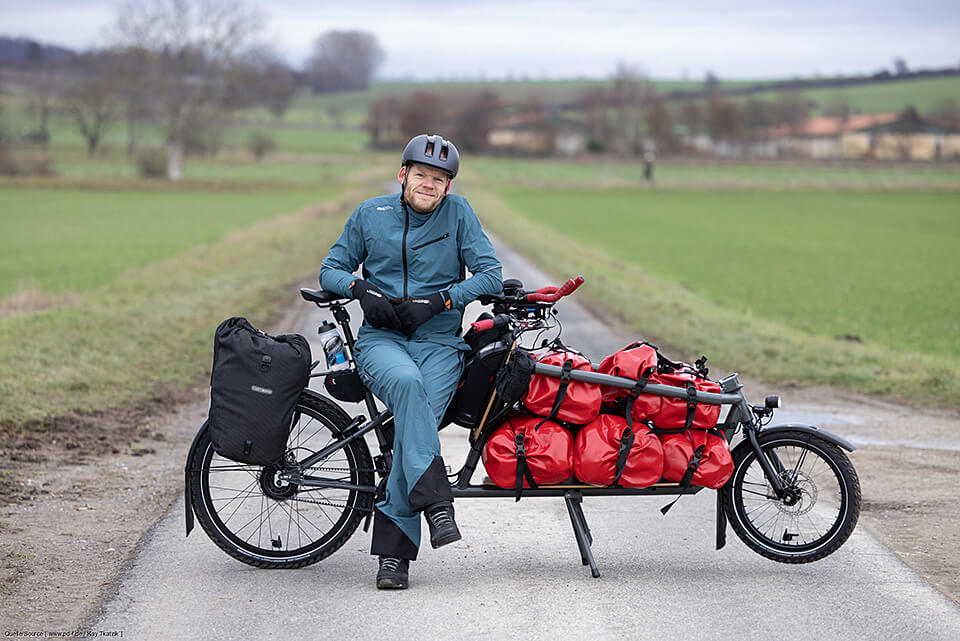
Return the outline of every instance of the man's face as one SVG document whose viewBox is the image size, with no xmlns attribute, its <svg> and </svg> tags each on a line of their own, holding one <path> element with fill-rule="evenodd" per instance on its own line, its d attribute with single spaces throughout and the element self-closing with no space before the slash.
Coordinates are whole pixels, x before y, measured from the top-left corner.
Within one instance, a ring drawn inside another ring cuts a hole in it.
<svg viewBox="0 0 960 641">
<path fill-rule="evenodd" d="M 447 173 L 438 169 L 414 163 L 408 167 L 402 167 L 397 177 L 402 186 L 405 179 L 404 199 L 408 206 L 420 213 L 427 213 L 433 211 L 440 203 L 448 191 L 451 182 Z"/>
</svg>

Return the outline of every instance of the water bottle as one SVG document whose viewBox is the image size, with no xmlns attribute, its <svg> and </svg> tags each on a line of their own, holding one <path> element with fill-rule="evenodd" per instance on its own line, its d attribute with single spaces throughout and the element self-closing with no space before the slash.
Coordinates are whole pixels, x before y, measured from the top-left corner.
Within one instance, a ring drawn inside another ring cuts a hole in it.
<svg viewBox="0 0 960 641">
<path fill-rule="evenodd" d="M 328 321 L 323 320 L 318 330 L 320 342 L 326 358 L 328 370 L 340 369 L 346 366 L 346 355 L 344 349 L 344 343 L 336 326 Z"/>
</svg>

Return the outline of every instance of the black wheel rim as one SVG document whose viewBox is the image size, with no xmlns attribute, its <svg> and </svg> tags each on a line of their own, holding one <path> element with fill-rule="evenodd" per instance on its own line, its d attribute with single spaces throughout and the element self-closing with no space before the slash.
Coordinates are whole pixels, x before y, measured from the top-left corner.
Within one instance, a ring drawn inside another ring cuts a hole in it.
<svg viewBox="0 0 960 641">
<path fill-rule="evenodd" d="M 307 557 L 336 537 L 348 524 L 359 504 L 360 497 L 356 491 L 305 487 L 286 487 L 275 478 L 276 468 L 242 464 L 220 457 L 208 442 L 201 459 L 200 482 L 202 501 L 213 527 L 238 550 L 255 558 L 291 561 Z M 334 441 L 334 427 L 330 420 L 306 407 L 298 406 L 287 445 L 288 450 L 301 460 Z M 359 462 L 351 447 L 343 447 L 305 471 L 306 475 L 358 484 Z"/>
<path fill-rule="evenodd" d="M 779 472 L 790 492 L 786 500 L 776 497 L 753 451 L 748 453 L 734 474 L 733 483 L 734 506 L 739 520 L 751 538 L 761 545 L 788 555 L 808 554 L 830 542 L 844 522 L 848 509 L 849 490 L 840 469 L 831 456 L 816 444 L 791 439 L 766 442 L 761 446 L 768 455 L 772 452 L 781 464 Z"/>
</svg>

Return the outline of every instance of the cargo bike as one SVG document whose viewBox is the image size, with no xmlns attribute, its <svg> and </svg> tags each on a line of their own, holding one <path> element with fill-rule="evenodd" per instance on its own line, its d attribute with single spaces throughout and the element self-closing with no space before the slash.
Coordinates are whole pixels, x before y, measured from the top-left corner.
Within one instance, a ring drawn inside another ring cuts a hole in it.
<svg viewBox="0 0 960 641">
<path fill-rule="evenodd" d="M 325 379 L 325 388 L 347 402 L 362 402 L 369 416 L 351 415 L 334 400 L 306 386 L 299 394 L 282 457 L 266 465 L 244 464 L 218 455 L 206 421 L 193 440 L 185 466 L 187 536 L 197 518 L 207 535 L 230 556 L 259 568 L 298 568 L 320 561 L 339 549 L 362 524 L 367 529 L 392 462 L 393 413 L 379 409 L 372 394 L 363 385 L 351 356 L 354 343 L 347 306 L 352 300 L 321 290 L 301 289 L 302 298 L 330 311 L 341 329 L 349 356 L 344 367 L 310 374 Z M 676 399 L 690 407 L 727 406 L 726 417 L 708 431 L 720 438 L 732 467 L 716 490 L 716 550 L 725 547 L 727 523 L 749 548 L 772 560 L 791 564 L 817 561 L 837 550 L 854 531 L 860 509 L 860 487 L 856 472 L 845 452 L 856 448 L 833 433 L 808 424 L 770 425 L 780 397 L 768 396 L 762 405 L 749 404 L 736 373 L 712 384 L 716 392 L 654 382 L 645 377 L 604 374 L 591 367 L 575 369 L 529 358 L 533 376 L 558 380 L 565 386 L 578 383 L 601 386 L 631 404 L 638 399 Z M 604 486 L 571 478 L 551 484 L 538 484 L 521 465 L 525 437 L 509 432 L 507 439 L 517 437 L 516 483 L 473 481 L 479 465 L 495 435 L 501 436 L 511 420 L 530 414 L 503 373 L 516 368 L 522 356 L 542 347 L 567 350 L 557 337 L 547 342 L 543 334 L 559 327 L 555 303 L 582 284 L 582 276 L 563 285 L 527 292 L 518 280 L 506 280 L 501 293 L 482 297 L 479 302 L 490 307 L 463 337 L 472 346 L 457 391 L 439 429 L 455 424 L 469 429 L 470 449 L 461 468 L 450 476 L 454 498 L 563 497 L 582 562 L 596 578 L 601 576 L 592 551 L 593 539 L 582 508 L 583 497 L 617 495 L 678 497 L 704 491 L 692 474 L 702 450 L 698 447 L 684 478 L 632 487 L 619 480 L 624 467 L 624 443 L 620 448 L 615 482 Z M 372 456 L 365 436 L 373 433 L 380 453 Z M 633 426 L 638 433 L 655 424 Z M 704 380 L 707 370 L 697 361 Z M 557 401 L 550 416 L 556 419 Z"/>
</svg>

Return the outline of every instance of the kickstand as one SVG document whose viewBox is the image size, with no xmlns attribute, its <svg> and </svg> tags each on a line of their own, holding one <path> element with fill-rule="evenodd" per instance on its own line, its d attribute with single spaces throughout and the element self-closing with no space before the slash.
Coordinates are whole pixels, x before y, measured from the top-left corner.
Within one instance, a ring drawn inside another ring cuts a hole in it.
<svg viewBox="0 0 960 641">
<path fill-rule="evenodd" d="M 582 494 L 577 490 L 570 490 L 564 493 L 564 497 L 580 553 L 583 566 L 589 564 L 593 578 L 600 578 L 600 572 L 594 559 L 591 549 L 593 540 L 581 506 L 582 500 Z"/>
</svg>

